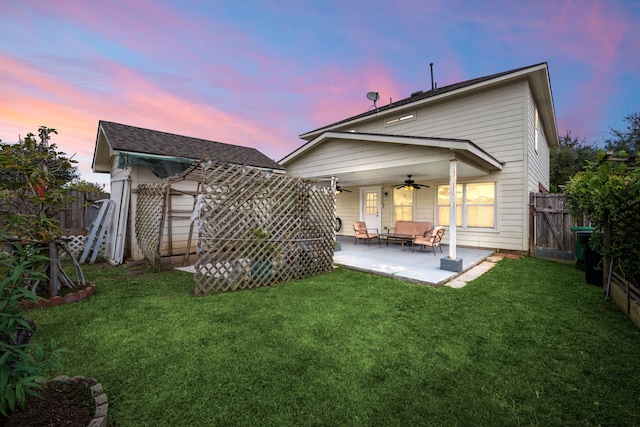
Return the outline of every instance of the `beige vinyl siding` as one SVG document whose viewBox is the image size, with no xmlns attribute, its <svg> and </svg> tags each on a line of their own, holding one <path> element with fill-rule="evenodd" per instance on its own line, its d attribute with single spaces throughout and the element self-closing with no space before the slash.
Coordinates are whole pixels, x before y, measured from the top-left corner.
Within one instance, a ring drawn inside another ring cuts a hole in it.
<svg viewBox="0 0 640 427">
<path fill-rule="evenodd" d="M 359 191 L 357 187 L 349 187 L 345 189 L 351 190 L 351 193 L 344 192 L 336 195 L 336 205 L 337 209 L 336 214 L 342 221 L 342 229 L 336 234 L 346 236 L 354 236 L 353 223 L 359 220 Z"/>
<path fill-rule="evenodd" d="M 512 145 L 513 140 L 522 140 L 522 128 L 524 107 L 523 88 L 527 83 L 521 82 L 504 87 L 467 96 L 431 104 L 416 110 L 417 120 L 385 128 L 384 123 L 390 116 L 385 116 L 358 126 L 357 131 L 365 133 L 380 133 L 448 138 L 469 139 L 486 151 L 503 161 L 510 161 L 522 159 L 523 153 L 521 147 Z M 503 157 L 498 157 L 498 152 Z"/>
</svg>

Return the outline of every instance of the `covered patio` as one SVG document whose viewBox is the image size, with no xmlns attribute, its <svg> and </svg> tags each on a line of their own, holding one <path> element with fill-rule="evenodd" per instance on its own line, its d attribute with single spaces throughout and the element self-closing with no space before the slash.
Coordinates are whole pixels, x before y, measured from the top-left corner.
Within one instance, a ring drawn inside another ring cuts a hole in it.
<svg viewBox="0 0 640 427">
<path fill-rule="evenodd" d="M 410 246 L 390 242 L 388 248 L 384 239 L 379 247 L 377 241 L 372 241 L 370 246 L 362 242 L 354 243 L 354 237 L 346 236 L 338 236 L 337 240 L 341 245 L 341 250 L 334 253 L 334 263 L 344 267 L 391 277 L 399 280 L 428 285 L 439 286 L 461 274 L 440 268 L 440 260 L 448 255 L 448 245 L 442 245 L 442 254 L 437 247 L 435 257 L 431 248 L 426 248 L 421 251 L 417 246 L 412 254 Z M 458 256 L 463 260 L 462 273 L 480 263 L 492 254 L 492 250 L 461 247 L 457 247 Z"/>
</svg>

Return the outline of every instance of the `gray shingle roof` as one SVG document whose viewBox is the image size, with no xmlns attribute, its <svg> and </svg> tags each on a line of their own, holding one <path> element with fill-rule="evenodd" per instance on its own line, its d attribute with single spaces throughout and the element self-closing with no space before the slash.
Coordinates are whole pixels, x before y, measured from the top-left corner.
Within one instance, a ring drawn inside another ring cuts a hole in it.
<svg viewBox="0 0 640 427">
<path fill-rule="evenodd" d="M 460 82 L 432 90 L 424 91 L 419 91 L 413 94 L 409 97 L 369 111 L 339 121 L 305 133 L 300 136 L 313 133 L 342 124 L 392 109 L 401 106 L 409 104 L 459 89 L 471 86 L 524 70 L 542 65 L 547 63 L 540 63 L 490 75 Z"/>
<path fill-rule="evenodd" d="M 221 162 L 273 169 L 283 170 L 283 167 L 254 148 L 240 146 L 152 130 L 101 120 L 98 125 L 103 131 L 112 149 L 119 151 L 176 157 L 180 157 L 197 160 L 208 159 Z"/>
</svg>

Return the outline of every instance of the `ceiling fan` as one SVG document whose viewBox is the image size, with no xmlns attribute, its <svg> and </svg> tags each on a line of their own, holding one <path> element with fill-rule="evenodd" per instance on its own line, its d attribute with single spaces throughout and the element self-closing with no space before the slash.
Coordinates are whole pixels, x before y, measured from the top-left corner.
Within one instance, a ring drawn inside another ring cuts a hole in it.
<svg viewBox="0 0 640 427">
<path fill-rule="evenodd" d="M 347 192 L 351 193 L 351 190 L 342 189 L 338 184 L 336 187 L 336 194 L 338 194 L 343 192 Z"/>
<path fill-rule="evenodd" d="M 408 179 L 403 182 L 405 183 L 393 186 L 394 189 L 403 189 L 411 191 L 412 190 L 417 190 L 421 188 L 429 188 L 429 186 L 427 185 L 419 184 L 415 183 L 415 181 L 411 179 L 412 175 L 407 175 Z"/>
</svg>

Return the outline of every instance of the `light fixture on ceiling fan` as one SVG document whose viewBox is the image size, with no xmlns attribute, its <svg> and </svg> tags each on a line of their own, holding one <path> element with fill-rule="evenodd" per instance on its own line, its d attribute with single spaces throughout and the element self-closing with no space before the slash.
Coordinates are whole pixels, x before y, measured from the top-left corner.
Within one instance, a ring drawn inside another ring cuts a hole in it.
<svg viewBox="0 0 640 427">
<path fill-rule="evenodd" d="M 429 188 L 429 186 L 427 185 L 415 183 L 415 181 L 411 179 L 412 175 L 407 175 L 408 179 L 403 182 L 405 183 L 394 186 L 393 188 L 398 189 L 404 189 L 410 191 L 415 190 L 413 189 L 418 190 L 422 188 Z"/>
<path fill-rule="evenodd" d="M 339 194 L 343 192 L 349 192 L 349 193 L 352 191 L 344 189 L 342 189 L 338 184 L 336 187 L 336 194 Z"/>
</svg>

